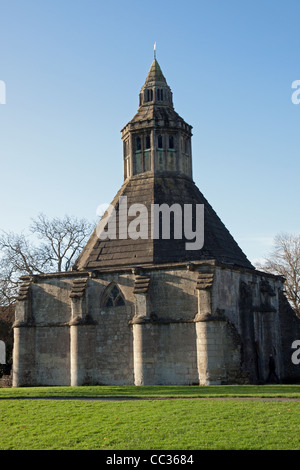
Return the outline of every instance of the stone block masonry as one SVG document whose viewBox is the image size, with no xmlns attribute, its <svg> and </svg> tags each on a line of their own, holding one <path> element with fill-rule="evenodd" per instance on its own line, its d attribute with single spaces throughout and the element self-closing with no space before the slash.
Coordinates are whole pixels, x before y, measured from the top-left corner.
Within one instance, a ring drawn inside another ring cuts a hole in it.
<svg viewBox="0 0 300 470">
<path fill-rule="evenodd" d="M 25 281 L 30 284 L 27 295 L 19 300 L 14 327 L 14 359 L 13 386 L 64 385 L 86 385 L 91 384 L 114 385 L 174 385 L 244 383 L 263 383 L 268 373 L 267 357 L 274 350 L 281 378 L 285 375 L 287 356 L 282 353 L 282 348 L 289 347 L 280 333 L 280 325 L 283 321 L 279 307 L 278 289 L 282 288 L 282 281 L 276 277 L 238 268 L 232 269 L 212 262 L 200 261 L 192 266 L 180 263 L 158 267 L 154 266 L 143 269 L 126 269 L 116 272 L 74 272 L 57 275 L 38 276 Z M 267 300 L 261 290 L 261 286 L 269 283 L 271 293 Z M 47 301 L 46 309 L 43 299 Z"/>
</svg>

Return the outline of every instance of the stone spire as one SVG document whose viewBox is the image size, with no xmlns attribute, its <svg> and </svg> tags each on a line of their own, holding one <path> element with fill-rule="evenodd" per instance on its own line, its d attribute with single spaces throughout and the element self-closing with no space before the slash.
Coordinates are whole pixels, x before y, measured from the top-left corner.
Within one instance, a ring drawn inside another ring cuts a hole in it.
<svg viewBox="0 0 300 470">
<path fill-rule="evenodd" d="M 241 266 L 252 269 L 253 267 L 222 222 L 192 180 L 191 126 L 184 121 L 174 110 L 171 91 L 156 59 L 154 59 L 140 94 L 139 108 L 135 116 L 122 130 L 124 165 L 124 182 L 111 204 L 115 211 L 116 220 L 120 221 L 120 198 L 125 197 L 129 207 L 141 204 L 147 209 L 148 236 L 142 236 L 137 239 L 123 236 L 124 227 L 118 226 L 119 233 L 112 239 L 99 239 L 96 229 L 75 264 L 73 269 L 96 270 L 118 268 L 132 266 L 150 266 L 165 263 L 188 262 L 195 260 L 214 260 L 221 263 Z M 204 205 L 204 245 L 202 249 L 186 250 L 186 240 L 185 235 L 180 239 L 170 235 L 170 239 L 153 238 L 150 233 L 152 204 L 170 206 L 179 205 L 184 213 L 184 204 L 190 204 L 195 209 L 196 205 Z M 126 230 L 135 217 L 128 215 Z"/>
<path fill-rule="evenodd" d="M 141 90 L 140 95 L 140 106 L 147 106 L 151 103 L 152 104 L 164 105 L 171 106 L 173 109 L 172 94 L 171 89 L 170 89 L 158 63 L 156 59 L 154 59 L 151 66 L 144 85 Z"/>
<path fill-rule="evenodd" d="M 156 59 L 154 59 L 139 95 L 139 106 L 137 114 L 132 119 L 122 130 L 124 169 L 124 180 L 135 175 L 148 172 L 155 173 L 169 172 L 173 174 L 181 174 L 192 178 L 191 126 L 184 121 L 174 110 L 172 92 Z"/>
</svg>

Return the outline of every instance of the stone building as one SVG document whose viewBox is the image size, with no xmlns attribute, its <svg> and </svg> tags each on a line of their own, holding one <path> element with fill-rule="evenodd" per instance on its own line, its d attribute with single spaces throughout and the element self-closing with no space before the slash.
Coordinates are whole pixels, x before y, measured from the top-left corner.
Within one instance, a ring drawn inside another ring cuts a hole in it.
<svg viewBox="0 0 300 470">
<path fill-rule="evenodd" d="M 257 271 L 252 265 L 193 181 L 191 140 L 192 128 L 174 110 L 172 92 L 155 58 L 139 95 L 139 107 L 136 115 L 122 130 L 124 174 L 124 182 L 111 205 L 113 211 L 104 215 L 102 220 L 117 220 L 115 237 L 101 238 L 97 228 L 70 272 L 23 277 L 16 309 L 14 332 L 13 386 L 108 384 L 112 385 L 195 384 L 264 383 L 267 377 L 269 353 L 274 355 L 278 372 L 283 381 L 295 381 L 300 377 L 299 368 L 291 362 L 292 342 L 300 336 L 299 321 L 283 297 L 283 278 Z M 151 216 L 153 206 L 161 208 L 164 203 L 170 210 L 170 236 L 164 236 L 161 219 L 154 237 Z M 204 245 L 187 248 L 197 224 L 197 207 L 204 207 Z M 183 225 L 187 205 L 193 209 L 189 213 L 190 231 L 179 236 L 175 229 L 175 207 Z M 139 237 L 128 236 L 127 229 L 131 223 L 141 229 Z M 124 224 L 124 200 L 128 209 Z"/>
</svg>

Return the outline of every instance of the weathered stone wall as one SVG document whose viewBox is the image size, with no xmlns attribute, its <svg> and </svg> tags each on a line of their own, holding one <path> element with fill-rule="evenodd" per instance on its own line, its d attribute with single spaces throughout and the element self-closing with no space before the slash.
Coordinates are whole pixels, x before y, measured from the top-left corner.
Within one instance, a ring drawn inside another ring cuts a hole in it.
<svg viewBox="0 0 300 470">
<path fill-rule="evenodd" d="M 189 271 L 185 269 L 177 270 L 169 270 L 165 270 L 155 271 L 151 272 L 151 282 L 149 288 L 149 296 L 151 304 L 151 312 L 155 313 L 160 319 L 179 319 L 193 319 L 196 315 L 198 306 L 196 286 L 197 273 Z"/>
<path fill-rule="evenodd" d="M 16 318 L 15 337 L 17 345 L 15 349 L 15 371 L 16 385 L 70 385 L 72 381 L 71 376 L 73 371 L 75 383 L 82 384 L 96 383 L 103 384 L 133 384 L 133 347 L 132 326 L 128 325 L 134 314 L 133 293 L 134 280 L 127 276 L 114 276 L 108 275 L 102 279 L 90 279 L 85 294 L 87 301 L 87 312 L 90 324 L 81 323 L 72 325 L 72 307 L 70 295 L 72 291 L 73 277 L 64 276 L 43 278 L 32 283 L 30 299 L 19 302 Z M 118 284 L 126 301 L 126 306 L 115 307 L 111 308 L 101 306 L 101 299 L 105 290 L 113 280 Z"/>
<path fill-rule="evenodd" d="M 37 327 L 33 328 L 35 337 L 35 352 L 34 375 L 34 380 L 36 384 L 49 385 L 59 385 L 66 386 L 70 385 L 70 335 L 68 326 L 58 327 L 53 326 L 43 327 Z"/>
<path fill-rule="evenodd" d="M 134 355 L 133 326 L 131 322 L 137 312 L 134 291 L 135 276 L 131 273 L 123 274 L 107 274 L 89 279 L 85 294 L 90 325 L 80 324 L 72 324 L 72 308 L 70 296 L 72 289 L 72 278 L 64 277 L 42 279 L 32 283 L 31 299 L 30 325 L 14 329 L 22 350 L 19 355 L 23 370 L 23 382 L 41 385 L 69 385 L 73 374 L 75 383 L 122 384 L 133 384 L 135 379 L 134 366 Z M 198 383 L 195 330 L 193 319 L 197 310 L 197 298 L 195 288 L 195 274 L 186 271 L 180 272 L 168 271 L 164 272 L 154 271 L 147 297 L 150 305 L 143 313 L 154 314 L 154 321 L 144 326 L 148 334 L 147 346 L 143 359 L 152 378 L 151 383 L 175 384 Z M 116 307 L 108 307 L 101 304 L 107 288 L 113 281 L 120 289 L 125 301 L 125 305 Z M 24 322 L 24 315 L 20 314 L 15 319 Z"/>
<path fill-rule="evenodd" d="M 187 385 L 199 383 L 197 364 L 196 337 L 195 323 L 182 322 L 172 323 L 155 322 L 151 323 L 134 324 L 134 346 L 135 378 L 135 385 L 149 385 L 153 384 L 162 385 Z"/>
<path fill-rule="evenodd" d="M 225 316 L 222 315 L 212 316 L 207 315 L 196 323 L 197 339 L 197 354 L 199 377 L 199 381 L 200 385 L 228 384 L 233 383 L 248 383 L 248 378 L 242 373 L 241 366 L 241 341 L 233 325 L 229 323 Z"/>
<path fill-rule="evenodd" d="M 70 385 L 70 340 L 68 323 L 70 319 L 71 309 L 69 296 L 71 291 L 72 279 L 60 276 L 56 278 L 50 275 L 30 283 L 25 300 L 17 302 L 14 333 L 14 385 Z"/>
<path fill-rule="evenodd" d="M 299 373 L 290 363 L 292 338 L 299 329 L 300 322 L 291 309 L 280 307 L 284 303 L 280 301 L 283 289 L 283 280 L 278 277 L 259 272 L 252 273 L 248 270 L 232 270 L 216 267 L 215 276 L 212 294 L 213 311 L 222 310 L 229 321 L 236 331 L 237 335 L 240 339 L 241 349 L 241 370 L 253 383 L 264 383 L 268 377 L 268 364 L 270 353 L 274 356 L 278 375 L 285 380 L 284 376 L 292 376 L 296 378 Z"/>
<path fill-rule="evenodd" d="M 134 269 L 117 273 L 77 273 L 55 276 L 42 276 L 26 283 L 16 309 L 14 357 L 14 386 L 31 385 L 83 385 L 87 384 L 136 385 L 165 384 L 262 383 L 267 379 L 269 353 L 274 354 L 280 376 L 284 377 L 297 376 L 297 372 L 289 363 L 291 355 L 291 339 L 298 339 L 292 325 L 299 325 L 299 319 L 291 321 L 292 313 L 278 306 L 283 282 L 275 277 L 240 269 L 229 269 L 209 263 L 191 269 L 186 266 L 180 268 L 150 269 L 138 274 Z M 114 286 L 118 287 L 121 303 L 115 304 L 106 302 Z"/>
<path fill-rule="evenodd" d="M 195 323 L 172 323 L 170 324 L 160 324 L 156 325 L 157 331 L 157 337 L 156 367 L 156 372 L 155 383 L 160 384 L 176 384 L 180 385 L 185 384 L 199 384 L 197 365 L 196 336 Z"/>
<path fill-rule="evenodd" d="M 64 277 L 51 277 L 47 278 L 42 278 L 37 282 L 32 282 L 31 287 L 31 308 L 35 325 L 62 324 L 70 321 L 71 309 L 70 295 L 72 287 L 72 278 Z"/>
<path fill-rule="evenodd" d="M 135 385 L 157 384 L 188 384 L 199 383 L 197 364 L 196 333 L 194 321 L 198 306 L 196 284 L 197 274 L 184 269 L 173 270 L 169 269 L 148 271 L 148 274 L 151 278 L 144 313 L 141 308 L 142 302 L 141 300 L 137 314 L 143 317 L 143 321 L 133 325 L 134 341 Z"/>
<path fill-rule="evenodd" d="M 95 350 L 91 359 L 94 365 L 94 382 L 101 384 L 110 384 L 114 385 L 125 384 L 133 384 L 133 341 L 132 326 L 128 324 L 132 320 L 134 313 L 134 297 L 133 292 L 134 280 L 131 274 L 115 275 L 107 274 L 98 279 L 90 279 L 88 286 L 88 302 L 89 314 L 96 323 L 95 332 Z M 100 304 L 107 288 L 111 282 L 117 284 L 122 294 L 126 305 L 114 307 L 106 307 Z"/>
<path fill-rule="evenodd" d="M 14 327 L 14 338 L 13 361 L 13 386 L 17 387 L 22 386 L 32 386 L 37 384 L 35 380 L 36 375 L 35 360 L 35 328 L 22 326 L 22 327 Z"/>
<path fill-rule="evenodd" d="M 95 378 L 98 383 L 122 384 L 135 384 L 134 361 L 134 351 L 133 330 L 136 326 L 130 324 L 135 314 L 148 316 L 147 323 L 141 326 L 143 330 L 142 346 L 143 376 L 142 383 L 174 384 L 179 383 L 197 383 L 198 379 L 196 357 L 195 327 L 193 323 L 180 323 L 179 319 L 193 319 L 197 310 L 197 298 L 195 294 L 195 276 L 187 272 L 165 271 L 151 271 L 151 280 L 145 303 L 142 301 L 137 309 L 136 304 L 138 296 L 133 294 L 135 278 L 134 274 L 114 275 L 101 275 L 101 279 L 92 280 L 89 285 L 89 305 L 94 304 L 94 308 L 88 309 L 98 324 L 96 345 L 97 349 L 95 373 Z M 126 306 L 114 308 L 100 308 L 100 302 L 95 307 L 95 298 L 101 299 L 103 292 L 110 282 L 116 282 L 120 288 L 126 300 Z"/>
</svg>

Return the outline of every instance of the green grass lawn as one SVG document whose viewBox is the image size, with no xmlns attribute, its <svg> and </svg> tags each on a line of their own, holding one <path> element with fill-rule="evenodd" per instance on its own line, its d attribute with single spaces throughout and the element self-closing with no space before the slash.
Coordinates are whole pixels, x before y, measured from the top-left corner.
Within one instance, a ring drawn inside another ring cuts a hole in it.
<svg viewBox="0 0 300 470">
<path fill-rule="evenodd" d="M 133 386 L 95 386 L 73 387 L 38 387 L 6 388 L 0 389 L 0 398 L 38 398 L 49 397 L 56 398 L 64 397 L 73 398 L 81 397 L 92 398 L 143 398 L 147 397 L 151 398 L 185 398 L 208 397 L 286 397 L 291 398 L 296 397 L 300 398 L 300 385 L 279 385 L 227 385 L 205 386 L 143 386 L 139 387 Z"/>
<path fill-rule="evenodd" d="M 0 450 L 60 449 L 145 450 L 251 449 L 300 449 L 300 401 L 282 401 L 223 399 L 213 400 L 212 397 L 272 397 L 277 396 L 289 398 L 300 397 L 300 385 L 271 385 L 269 386 L 221 386 L 199 387 L 54 387 L 11 389 L 0 389 Z M 112 397 L 147 397 L 147 400 L 106 401 L 92 400 L 76 400 L 76 397 L 87 398 Z M 40 398 L 52 398 L 47 401 Z M 68 400 L 61 399 L 68 396 Z M 197 398 L 208 398 L 203 400 Z"/>
</svg>

